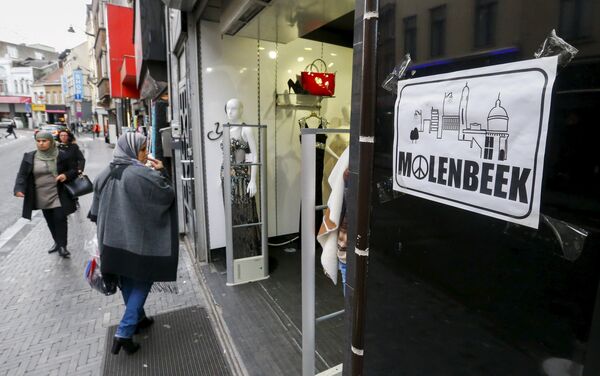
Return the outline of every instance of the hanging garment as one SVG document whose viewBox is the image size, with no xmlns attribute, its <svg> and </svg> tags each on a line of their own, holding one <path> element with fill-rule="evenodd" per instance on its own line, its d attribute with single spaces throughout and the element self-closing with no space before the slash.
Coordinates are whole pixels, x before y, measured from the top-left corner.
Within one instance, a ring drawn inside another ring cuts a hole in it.
<svg viewBox="0 0 600 376">
<path fill-rule="evenodd" d="M 343 206 L 344 192 L 344 174 L 349 165 L 349 148 L 346 148 L 333 169 L 329 177 L 328 181 L 331 188 L 331 193 L 327 202 L 328 206 L 323 216 L 322 224 L 318 233 L 317 238 L 323 249 L 321 257 L 321 264 L 326 275 L 331 279 L 334 284 L 337 284 L 338 256 L 338 233 Z"/>
<path fill-rule="evenodd" d="M 258 217 L 255 197 L 250 197 L 247 192 L 248 185 L 250 181 L 251 166 L 237 166 L 234 164 L 244 163 L 246 154 L 251 152 L 248 142 L 242 139 L 231 138 L 230 148 L 231 178 L 231 213 L 233 226 L 254 223 L 258 223 Z M 260 255 L 260 237 L 259 226 L 247 226 L 249 227 L 236 228 L 232 229 L 234 259 L 256 256 Z M 221 179 L 223 180 L 223 165 L 222 167 Z M 224 194 L 224 200 L 228 198 Z"/>
<path fill-rule="evenodd" d="M 316 134 L 315 153 L 315 167 L 316 171 L 315 188 L 315 205 L 319 206 L 323 204 L 323 193 L 322 186 L 324 170 L 324 160 L 327 138 L 328 138 L 327 134 Z M 311 117 L 317 117 L 320 121 L 320 122 L 317 128 L 322 130 L 323 125 L 327 123 L 327 120 L 311 115 L 311 116 L 299 119 L 299 124 L 301 128 L 310 128 L 305 121 Z M 318 210 L 315 213 L 315 233 L 318 232 L 321 224 L 320 219 L 322 216 L 322 211 Z"/>
</svg>

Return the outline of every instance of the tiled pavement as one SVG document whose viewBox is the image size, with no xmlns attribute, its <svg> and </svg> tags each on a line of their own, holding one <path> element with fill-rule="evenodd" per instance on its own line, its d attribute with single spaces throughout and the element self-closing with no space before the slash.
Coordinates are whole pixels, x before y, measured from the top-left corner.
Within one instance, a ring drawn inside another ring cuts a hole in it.
<svg viewBox="0 0 600 376">
<path fill-rule="evenodd" d="M 47 254 L 47 250 L 52 243 L 50 234 L 40 212 L 22 231 L 28 232 L 18 244 L 13 244 L 0 260 L 0 375 L 99 375 L 102 371 L 102 359 L 107 326 L 118 323 L 124 308 L 119 294 L 108 297 L 90 289 L 82 277 L 84 265 L 88 257 L 85 250 L 85 243 L 94 236 L 95 225 L 86 219 L 91 197 L 89 195 L 81 199 L 81 209 L 69 217 L 69 248 L 73 257 L 69 260 L 62 259 L 56 254 Z M 206 299 L 198 281 L 188 254 L 182 248 L 178 275 L 180 294 L 151 293 L 145 308 L 150 315 L 194 305 L 206 306 Z M 87 148 L 88 162 L 87 172 L 92 178 L 109 161 L 111 150 L 103 142 L 90 140 L 82 143 Z"/>
</svg>

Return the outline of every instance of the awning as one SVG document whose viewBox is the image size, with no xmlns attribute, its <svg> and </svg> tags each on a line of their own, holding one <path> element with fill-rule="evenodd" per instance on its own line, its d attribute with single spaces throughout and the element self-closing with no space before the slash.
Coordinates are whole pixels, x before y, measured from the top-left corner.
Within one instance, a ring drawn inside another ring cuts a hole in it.
<svg viewBox="0 0 600 376">
<path fill-rule="evenodd" d="M 66 111 L 64 110 L 48 110 L 47 108 L 46 113 L 66 113 Z"/>
<path fill-rule="evenodd" d="M 31 97 L 15 96 L 0 96 L 0 103 L 14 104 L 23 103 L 31 103 Z"/>
</svg>

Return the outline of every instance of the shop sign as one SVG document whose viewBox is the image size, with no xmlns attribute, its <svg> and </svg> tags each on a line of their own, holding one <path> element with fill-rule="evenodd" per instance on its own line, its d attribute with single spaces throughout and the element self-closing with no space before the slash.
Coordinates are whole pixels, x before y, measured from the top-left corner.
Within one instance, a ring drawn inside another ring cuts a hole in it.
<svg viewBox="0 0 600 376">
<path fill-rule="evenodd" d="M 402 81 L 398 82 L 398 93 L 395 108 L 394 171 L 394 189 L 404 193 L 496 218 L 534 228 L 538 227 L 542 175 L 552 88 L 555 81 L 557 58 L 550 57 Z"/>
<path fill-rule="evenodd" d="M 47 111 L 46 110 L 46 108 L 45 104 L 31 104 L 31 107 L 32 111 L 43 112 Z"/>
<path fill-rule="evenodd" d="M 77 101 L 81 101 L 83 98 L 83 78 L 82 71 L 78 69 L 73 71 L 74 91 L 74 100 Z"/>
</svg>

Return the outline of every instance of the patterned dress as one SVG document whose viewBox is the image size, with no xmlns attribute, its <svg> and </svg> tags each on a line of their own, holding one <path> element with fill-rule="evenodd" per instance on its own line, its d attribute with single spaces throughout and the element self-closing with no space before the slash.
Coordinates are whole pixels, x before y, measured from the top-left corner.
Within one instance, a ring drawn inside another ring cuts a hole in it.
<svg viewBox="0 0 600 376">
<path fill-rule="evenodd" d="M 247 188 L 250 181 L 251 165 L 236 166 L 236 164 L 245 163 L 246 154 L 251 152 L 248 142 L 242 139 L 231 138 L 230 150 L 231 176 L 231 196 L 232 226 L 254 223 L 258 222 L 257 208 L 255 197 L 250 197 L 247 192 Z M 234 259 L 256 256 L 261 255 L 260 244 L 260 226 L 247 226 L 249 227 L 234 228 L 232 232 L 233 238 Z M 223 165 L 222 167 L 221 179 L 223 180 Z M 224 184 L 222 186 L 224 190 Z"/>
</svg>

